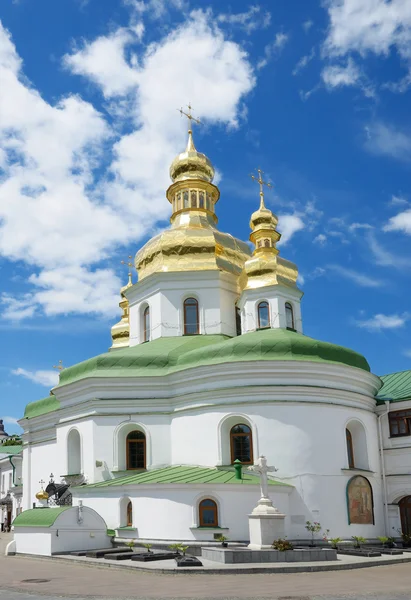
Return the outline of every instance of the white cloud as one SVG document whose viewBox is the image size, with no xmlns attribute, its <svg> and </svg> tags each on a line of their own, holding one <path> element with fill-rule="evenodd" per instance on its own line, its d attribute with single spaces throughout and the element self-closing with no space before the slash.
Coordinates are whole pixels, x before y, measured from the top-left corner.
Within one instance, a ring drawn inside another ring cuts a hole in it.
<svg viewBox="0 0 411 600">
<path fill-rule="evenodd" d="M 402 212 L 390 218 L 388 224 L 383 227 L 384 231 L 401 231 L 411 236 L 411 209 Z"/>
<path fill-rule="evenodd" d="M 300 272 L 297 276 L 297 284 L 301 286 L 303 286 L 305 283 L 305 278 Z"/>
<path fill-rule="evenodd" d="M 348 227 L 350 231 L 364 230 L 368 230 L 373 229 L 373 226 L 367 223 L 363 223 L 355 222 L 351 224 Z"/>
<path fill-rule="evenodd" d="M 279 216 L 279 230 L 281 233 L 281 237 L 279 245 L 285 245 L 291 238 L 295 233 L 305 228 L 304 222 L 300 216 L 296 214 L 293 215 L 285 215 Z"/>
<path fill-rule="evenodd" d="M 251 34 L 254 30 L 267 28 L 270 24 L 271 20 L 271 14 L 267 11 L 263 11 L 259 5 L 252 5 L 248 11 L 241 13 L 235 13 L 219 14 L 217 17 L 217 22 L 239 27 L 245 30 L 247 34 Z"/>
<path fill-rule="evenodd" d="M 389 203 L 390 204 L 394 206 L 406 205 L 410 204 L 409 203 L 406 198 L 402 196 L 392 195 L 391 199 Z"/>
<path fill-rule="evenodd" d="M 117 309 L 119 280 L 111 269 L 95 268 L 117 247 L 135 243 L 169 215 L 169 205 L 163 194 L 169 184 L 168 167 L 175 155 L 185 147 L 186 127 L 175 110 L 190 99 L 199 117 L 206 122 L 237 126 L 243 112 L 242 101 L 255 83 L 248 57 L 238 44 L 227 39 L 208 13 L 196 11 L 178 27 L 158 42 L 145 47 L 139 42 L 134 24 L 84 44 L 78 52 L 64 58 L 64 65 L 97 85 L 116 107 L 126 103 L 137 128 L 132 133 L 123 135 L 123 111 L 114 109 L 112 129 L 95 108 L 77 95 L 70 95 L 53 105 L 46 102 L 24 79 L 20 59 L 7 31 L 0 26 L 0 142 L 3 149 L 1 159 L 6 165 L 0 184 L 0 254 L 11 260 L 22 260 L 36 272 L 29 278 L 27 292 L 15 298 L 3 285 L 4 317 L 18 319 L 35 315 L 41 310 L 49 314 L 76 312 L 110 314 Z"/>
<path fill-rule="evenodd" d="M 306 33 L 312 28 L 313 24 L 314 24 L 312 20 L 308 19 L 302 25 L 303 28 Z"/>
<path fill-rule="evenodd" d="M 377 332 L 381 331 L 385 329 L 397 329 L 403 327 L 409 319 L 409 315 L 405 313 L 402 315 L 395 314 L 391 315 L 377 314 L 369 319 L 355 322 L 358 327 L 366 329 L 372 332 Z"/>
<path fill-rule="evenodd" d="M 108 37 L 102 36 L 89 44 L 85 44 L 84 48 L 70 55 L 66 55 L 63 59 L 63 64 L 74 73 L 80 75 L 88 77 L 95 83 L 101 87 L 104 94 L 107 98 L 119 95 L 123 95 L 138 85 L 138 71 L 132 65 L 137 59 L 132 57 L 131 61 L 126 60 L 125 52 L 128 46 L 134 43 L 137 37 L 133 31 L 128 28 L 120 28 Z"/>
<path fill-rule="evenodd" d="M 16 369 L 12 370 L 12 374 L 17 376 L 21 376 L 35 383 L 49 388 L 53 387 L 58 384 L 59 379 L 59 375 L 57 371 L 49 370 L 43 370 L 31 371 L 21 368 Z"/>
<path fill-rule="evenodd" d="M 327 5 L 330 22 L 328 34 L 324 47 L 326 53 L 337 56 L 342 56 L 354 51 L 363 56 L 373 53 L 379 56 L 388 56 L 391 49 L 395 49 L 403 60 L 411 65 L 411 3 L 407 0 L 393 0 L 389 2 L 385 0 L 328 0 Z"/>
<path fill-rule="evenodd" d="M 364 145 L 366 149 L 373 154 L 385 156 L 389 156 L 395 159 L 407 162 L 411 161 L 411 134 L 400 130 L 394 126 L 380 121 L 377 121 L 365 127 L 366 140 Z"/>
<path fill-rule="evenodd" d="M 18 419 L 10 416 L 6 416 L 2 418 L 5 425 L 18 425 Z"/>
<path fill-rule="evenodd" d="M 264 58 L 261 58 L 257 63 L 256 68 L 259 70 L 265 67 L 274 56 L 278 56 L 282 51 L 289 39 L 289 35 L 282 33 L 277 33 L 273 42 L 265 46 L 264 53 Z"/>
<path fill-rule="evenodd" d="M 181 11 L 188 10 L 190 4 L 185 0 L 123 0 L 123 3 L 128 6 L 140 16 L 143 14 L 147 15 L 150 19 L 162 19 L 170 9 L 180 10 Z"/>
<path fill-rule="evenodd" d="M 324 246 L 327 240 L 327 236 L 323 234 L 319 234 L 313 239 L 313 243 L 315 243 L 321 246 Z"/>
<path fill-rule="evenodd" d="M 294 76 L 301 72 L 313 59 L 315 56 L 315 48 L 313 47 L 309 54 L 302 56 L 300 60 L 297 63 L 295 67 L 292 72 Z"/>
<path fill-rule="evenodd" d="M 383 286 L 383 281 L 374 278 L 370 276 L 360 272 L 337 265 L 328 265 L 326 268 L 333 271 L 339 275 L 353 282 L 362 287 L 375 288 Z"/>
<path fill-rule="evenodd" d="M 322 79 L 326 87 L 330 90 L 341 87 L 357 85 L 361 77 L 361 73 L 358 67 L 351 58 L 349 58 L 346 65 L 330 65 L 324 68 L 321 74 Z"/>
</svg>

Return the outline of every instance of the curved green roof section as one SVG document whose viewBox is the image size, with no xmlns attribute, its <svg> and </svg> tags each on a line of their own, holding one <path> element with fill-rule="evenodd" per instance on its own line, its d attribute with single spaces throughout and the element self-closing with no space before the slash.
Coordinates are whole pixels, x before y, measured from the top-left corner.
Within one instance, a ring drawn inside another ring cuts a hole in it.
<svg viewBox="0 0 411 600">
<path fill-rule="evenodd" d="M 287 360 L 342 364 L 370 371 L 370 367 L 364 357 L 349 349 L 325 342 L 319 341 L 298 333 L 282 329 L 266 329 L 231 338 L 221 335 L 206 335 L 159 338 L 153 341 L 127 348 L 106 353 L 65 369 L 61 372 L 59 386 L 87 377 L 125 377 L 160 376 L 190 368 L 226 363 L 252 361 L 270 361 Z"/>
<path fill-rule="evenodd" d="M 29 403 L 25 408 L 24 417 L 27 418 L 31 418 L 49 413 L 59 409 L 60 407 L 60 403 L 54 395 L 51 395 L 43 399 Z"/>
<path fill-rule="evenodd" d="M 14 520 L 12 524 L 15 527 L 51 527 L 55 522 L 59 515 L 73 507 L 71 506 L 65 506 L 67 507 L 42 508 L 28 509 L 19 514 Z"/>
<path fill-rule="evenodd" d="M 228 363 L 256 361 L 301 361 L 344 365 L 361 369 L 368 372 L 370 368 L 365 358 L 352 350 L 330 343 L 317 340 L 296 332 L 283 329 L 264 329 L 232 338 L 222 335 L 208 335 L 165 337 L 131 347 L 102 354 L 67 368 L 60 372 L 59 387 L 88 377 L 136 377 L 161 376 L 191 368 Z M 56 397 L 52 395 L 44 399 L 27 405 L 25 412 L 25 418 L 32 418 L 59 409 L 60 405 Z"/>
<path fill-rule="evenodd" d="M 377 399 L 381 404 L 386 398 L 393 402 L 398 402 L 407 400 L 411 400 L 411 370 L 408 370 L 385 375 L 380 377 L 383 382 L 383 386 L 380 390 L 377 396 Z"/>
</svg>

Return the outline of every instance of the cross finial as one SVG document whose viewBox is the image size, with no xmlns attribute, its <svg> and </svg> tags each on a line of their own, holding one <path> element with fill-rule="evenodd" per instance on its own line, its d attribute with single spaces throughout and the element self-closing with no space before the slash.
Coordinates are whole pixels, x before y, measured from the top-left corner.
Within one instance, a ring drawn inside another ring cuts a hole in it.
<svg viewBox="0 0 411 600">
<path fill-rule="evenodd" d="M 132 260 L 132 256 L 130 255 L 128 255 L 128 259 L 130 260 L 126 261 L 122 260 L 121 263 L 122 264 L 128 266 L 129 268 L 128 276 L 129 280 L 129 284 L 132 284 L 132 275 L 131 268 L 134 266 L 132 262 L 129 262 Z"/>
<path fill-rule="evenodd" d="M 55 369 L 59 371 L 60 373 L 65 367 L 64 368 L 63 364 L 62 360 L 59 360 L 58 363 L 58 365 L 53 365 L 53 369 Z"/>
<path fill-rule="evenodd" d="M 41 485 L 41 489 L 43 489 L 45 482 L 44 480 L 40 480 L 39 483 Z"/>
<path fill-rule="evenodd" d="M 189 133 L 192 133 L 192 121 L 193 121 L 198 124 L 201 124 L 201 121 L 193 116 L 191 110 L 192 112 L 192 107 L 190 103 L 187 105 L 188 111 L 189 112 L 186 112 L 182 109 L 184 108 L 176 109 L 180 112 L 181 116 L 186 116 L 189 121 Z"/>
<path fill-rule="evenodd" d="M 268 187 L 266 188 L 272 189 L 272 184 L 263 180 L 262 176 L 264 172 L 259 168 L 257 170 L 258 174 L 258 178 L 253 174 L 250 175 L 251 178 L 259 184 L 260 188 L 260 208 L 264 208 L 265 207 L 264 202 L 264 185 Z"/>
</svg>

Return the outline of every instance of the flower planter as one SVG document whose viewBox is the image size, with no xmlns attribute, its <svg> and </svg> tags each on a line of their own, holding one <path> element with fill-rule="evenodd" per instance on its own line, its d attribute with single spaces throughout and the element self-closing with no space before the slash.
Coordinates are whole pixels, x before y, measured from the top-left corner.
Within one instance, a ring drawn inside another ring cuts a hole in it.
<svg viewBox="0 0 411 600">
<path fill-rule="evenodd" d="M 152 552 L 148 553 L 137 553 L 132 556 L 130 560 L 134 561 L 149 562 L 154 561 L 167 560 L 175 558 L 181 555 L 169 552 L 167 553 L 155 553 Z"/>
</svg>

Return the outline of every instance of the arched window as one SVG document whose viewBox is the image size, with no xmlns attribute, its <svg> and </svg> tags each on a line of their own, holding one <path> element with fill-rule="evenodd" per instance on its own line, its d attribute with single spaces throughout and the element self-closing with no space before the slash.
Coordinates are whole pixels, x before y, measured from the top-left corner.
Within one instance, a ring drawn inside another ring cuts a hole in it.
<svg viewBox="0 0 411 600">
<path fill-rule="evenodd" d="M 411 496 L 407 496 L 403 498 L 399 502 L 401 521 L 401 528 L 403 534 L 411 535 Z"/>
<path fill-rule="evenodd" d="M 230 433 L 231 463 L 238 459 L 244 464 L 253 464 L 252 436 L 252 433 L 250 427 L 244 424 L 237 424 L 232 427 Z"/>
<path fill-rule="evenodd" d="M 347 487 L 348 516 L 349 524 L 374 524 L 374 518 L 373 495 L 371 484 L 365 477 L 359 476 L 355 476 L 348 482 Z"/>
<path fill-rule="evenodd" d="M 146 469 L 146 438 L 144 433 L 140 431 L 132 431 L 127 435 L 126 442 L 127 470 L 136 469 Z"/>
<path fill-rule="evenodd" d="M 348 462 L 349 468 L 354 468 L 355 466 L 354 455 L 354 451 L 352 437 L 351 433 L 348 428 L 347 430 L 346 428 L 346 436 L 347 452 Z"/>
<path fill-rule="evenodd" d="M 81 466 L 81 440 L 80 435 L 77 429 L 73 429 L 68 433 L 67 444 L 67 475 L 74 475 L 81 474 L 82 471 Z"/>
<path fill-rule="evenodd" d="M 218 512 L 217 505 L 215 501 L 211 499 L 205 499 L 200 502 L 199 507 L 199 519 L 200 527 L 218 527 Z"/>
<path fill-rule="evenodd" d="M 259 329 L 264 328 L 268 328 L 270 325 L 269 309 L 269 305 L 267 301 L 263 301 L 258 304 L 258 327 Z"/>
<path fill-rule="evenodd" d="M 241 312 L 239 307 L 236 307 L 235 309 L 236 329 L 236 335 L 238 336 L 242 334 L 242 333 Z"/>
<path fill-rule="evenodd" d="M 184 302 L 184 335 L 195 335 L 199 333 L 199 326 L 198 303 L 195 298 L 187 298 Z"/>
<path fill-rule="evenodd" d="M 127 521 L 127 525 L 128 527 L 132 527 L 133 523 L 133 516 L 132 503 L 130 500 L 127 505 L 126 516 Z"/>
<path fill-rule="evenodd" d="M 143 316 L 144 339 L 144 343 L 150 340 L 150 308 L 147 306 L 144 311 Z"/>
<path fill-rule="evenodd" d="M 269 239 L 265 239 L 264 241 L 264 245 L 265 247 L 269 247 L 271 246 L 270 241 Z"/>
<path fill-rule="evenodd" d="M 291 304 L 288 302 L 286 302 L 285 305 L 286 325 L 287 329 L 291 329 L 293 330 L 295 329 L 294 318 L 293 308 Z"/>
</svg>

